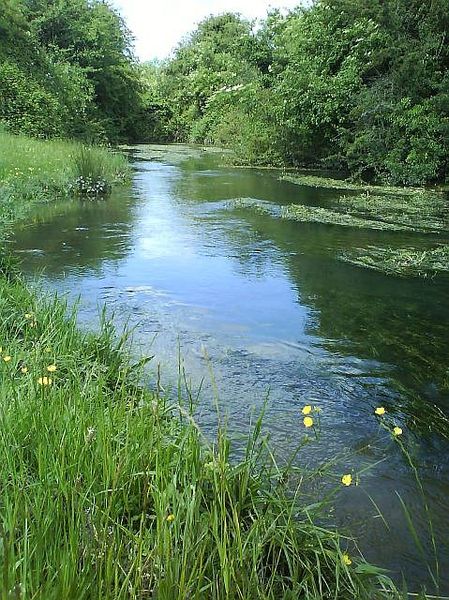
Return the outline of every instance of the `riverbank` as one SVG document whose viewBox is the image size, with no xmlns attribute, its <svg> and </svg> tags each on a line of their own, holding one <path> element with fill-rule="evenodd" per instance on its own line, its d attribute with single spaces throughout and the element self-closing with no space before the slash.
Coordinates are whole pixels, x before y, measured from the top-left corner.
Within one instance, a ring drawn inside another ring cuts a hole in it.
<svg viewBox="0 0 449 600">
<path fill-rule="evenodd" d="M 10 226 L 25 216 L 35 204 L 52 202 L 56 199 L 67 199 L 79 195 L 92 198 L 106 195 L 114 185 L 123 183 L 130 178 L 130 169 L 125 157 L 121 154 L 112 152 L 106 148 L 86 146 L 76 142 L 57 140 L 47 141 L 32 139 L 25 136 L 12 135 L 0 130 L 0 237 L 4 238 Z"/>
<path fill-rule="evenodd" d="M 30 290 L 3 252 L 0 265 L 0 390 L 4 403 L 2 414 L 1 463 L 3 543 L 3 589 L 6 594 L 45 599 L 98 598 L 210 598 L 400 598 L 387 579 L 358 556 L 351 541 L 320 525 L 324 506 L 306 503 L 300 487 L 292 495 L 289 470 L 276 466 L 257 431 L 248 439 L 246 456 L 236 464 L 230 460 L 229 441 L 223 431 L 213 445 L 206 441 L 190 415 L 177 405 L 170 405 L 151 382 L 144 383 L 143 363 L 133 364 L 126 337 L 116 337 L 111 323 L 106 321 L 98 335 L 78 331 L 75 313 L 68 313 L 64 304 Z M 10 224 L 35 202 L 50 201 L 59 195 L 51 184 L 63 169 L 71 157 L 59 154 L 59 162 L 36 180 L 26 174 L 20 155 L 9 155 L 10 166 L 21 173 L 17 180 L 41 192 L 29 192 L 22 202 L 17 195 L 13 205 L 2 196 L 0 218 Z M 352 483 L 344 473 L 339 486 L 347 487 Z M 41 151 L 54 144 L 41 142 Z"/>
</svg>

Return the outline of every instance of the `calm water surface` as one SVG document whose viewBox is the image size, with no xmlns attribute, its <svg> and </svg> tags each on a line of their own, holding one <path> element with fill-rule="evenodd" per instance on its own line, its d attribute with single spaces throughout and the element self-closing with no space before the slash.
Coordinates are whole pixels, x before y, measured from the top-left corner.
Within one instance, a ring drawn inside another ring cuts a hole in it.
<svg viewBox="0 0 449 600">
<path fill-rule="evenodd" d="M 344 227 L 288 222 L 276 217 L 279 206 L 299 201 L 327 207 L 338 191 L 297 186 L 278 180 L 278 172 L 225 168 L 221 154 L 181 146 L 138 148 L 133 154 L 135 173 L 133 188 L 119 191 L 107 202 L 73 202 L 45 208 L 16 232 L 15 245 L 30 278 L 43 271 L 46 288 L 80 298 L 80 321 L 93 327 L 98 321 L 98 308 L 105 304 L 118 323 L 136 325 L 135 342 L 140 351 L 155 355 L 168 385 L 176 385 L 179 355 L 194 390 L 201 388 L 196 416 L 205 430 L 213 433 L 217 419 L 211 373 L 212 369 L 219 396 L 218 403 L 234 434 L 247 432 L 252 418 L 267 400 L 265 425 L 277 454 L 285 457 L 305 435 L 300 410 L 305 403 L 321 407 L 321 437 L 304 448 L 297 460 L 312 467 L 324 460 L 337 459 L 332 471 L 337 486 L 342 473 L 359 473 L 360 486 L 342 489 L 336 504 L 337 520 L 358 537 L 364 556 L 399 575 L 403 571 L 412 588 L 431 584 L 431 576 L 407 526 L 398 493 L 413 517 L 431 568 L 436 571 L 428 519 L 430 513 L 437 541 L 441 591 L 449 591 L 449 468 L 447 415 L 449 402 L 449 280 L 443 277 L 431 280 L 390 278 L 339 262 L 335 255 L 342 250 L 376 244 L 418 246 L 429 239 L 410 234 L 363 231 Z M 372 408 L 383 404 L 395 422 L 404 429 L 403 442 L 419 470 L 426 493 L 427 512 L 416 481 L 398 444 L 380 429 Z M 245 209 L 233 210 L 229 200 L 242 197 L 271 202 L 272 216 Z"/>
</svg>

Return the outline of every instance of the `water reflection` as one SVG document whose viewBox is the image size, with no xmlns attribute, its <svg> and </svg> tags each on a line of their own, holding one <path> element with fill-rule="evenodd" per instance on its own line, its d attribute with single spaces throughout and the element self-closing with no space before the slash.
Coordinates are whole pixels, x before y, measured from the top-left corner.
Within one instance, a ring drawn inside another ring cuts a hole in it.
<svg viewBox="0 0 449 600">
<path fill-rule="evenodd" d="M 32 219 L 22 224 L 17 239 L 17 251 L 21 254 L 26 271 L 35 272 L 44 269 L 47 277 L 58 278 L 79 268 L 90 271 L 98 276 L 105 271 L 104 261 L 121 261 L 132 249 L 132 232 L 134 224 L 133 199 L 128 190 L 116 190 L 108 201 L 73 200 L 42 206 Z"/>
</svg>

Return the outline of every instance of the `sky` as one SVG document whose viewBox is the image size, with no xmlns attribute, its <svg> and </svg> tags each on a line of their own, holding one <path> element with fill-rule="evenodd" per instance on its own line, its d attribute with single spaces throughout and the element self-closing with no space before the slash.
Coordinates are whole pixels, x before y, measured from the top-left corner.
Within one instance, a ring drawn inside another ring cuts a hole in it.
<svg viewBox="0 0 449 600">
<path fill-rule="evenodd" d="M 225 12 L 239 12 L 245 17 L 251 19 L 265 17 L 269 8 L 292 8 L 300 4 L 302 0 L 111 0 L 111 4 L 120 11 L 135 38 L 135 55 L 142 61 L 165 58 L 184 36 L 194 29 L 198 22 L 211 14 L 219 14 Z"/>
</svg>

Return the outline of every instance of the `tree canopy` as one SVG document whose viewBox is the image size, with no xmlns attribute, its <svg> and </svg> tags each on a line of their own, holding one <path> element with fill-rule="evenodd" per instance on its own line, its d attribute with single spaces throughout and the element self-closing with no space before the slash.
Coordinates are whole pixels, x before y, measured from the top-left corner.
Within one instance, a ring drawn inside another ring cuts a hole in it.
<svg viewBox="0 0 449 600">
<path fill-rule="evenodd" d="M 231 147 L 240 163 L 253 164 L 324 167 L 346 171 L 360 178 L 410 185 L 449 180 L 449 4 L 444 0 L 319 0 L 286 13 L 271 11 L 262 23 L 250 22 L 238 14 L 226 13 L 206 18 L 179 45 L 169 60 L 137 65 L 132 54 L 132 37 L 121 17 L 103 0 L 3 0 L 0 10 L 0 120 L 11 130 L 39 136 L 66 136 L 109 140 L 198 142 Z"/>
<path fill-rule="evenodd" d="M 307 8 L 298 8 L 285 15 L 273 10 L 259 28 L 232 13 L 206 19 L 177 49 L 173 57 L 161 67 L 154 93 L 166 106 L 165 135 L 172 139 L 224 144 L 234 148 L 239 159 L 249 163 L 323 166 L 347 170 L 357 176 L 406 184 L 417 184 L 448 179 L 449 129 L 448 45 L 449 6 L 446 0 L 345 0 L 318 0 Z"/>
<path fill-rule="evenodd" d="M 136 116 L 141 111 L 141 85 L 139 73 L 131 53 L 131 36 L 122 19 L 108 4 L 99 0 L 4 0 L 0 9 L 0 118 L 12 130 L 40 136 L 60 135 L 110 140 L 132 138 L 137 135 Z"/>
</svg>

